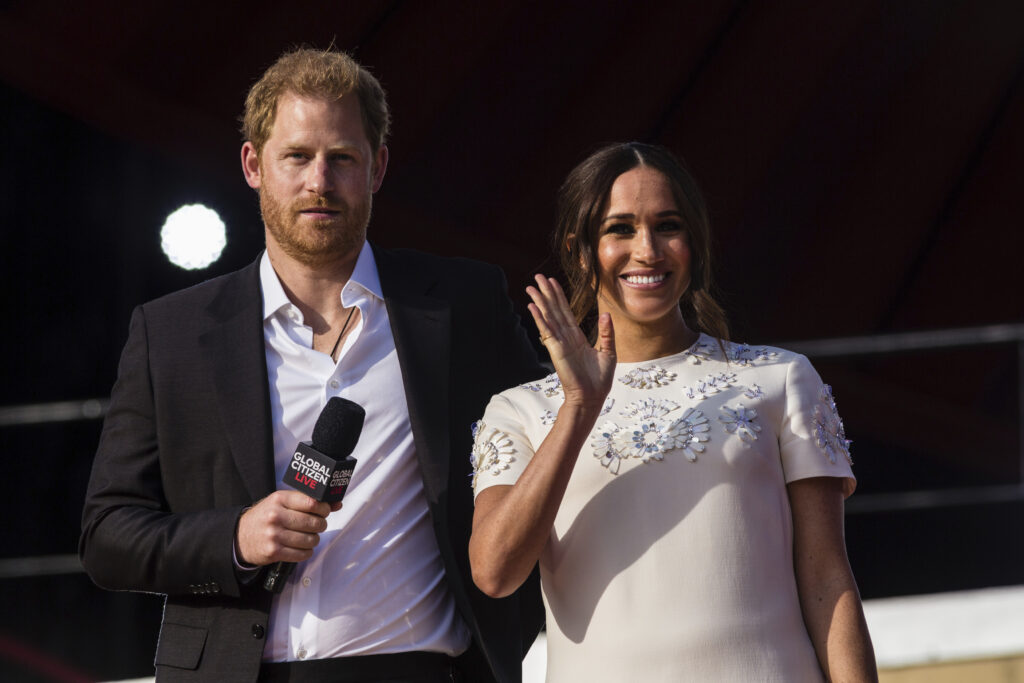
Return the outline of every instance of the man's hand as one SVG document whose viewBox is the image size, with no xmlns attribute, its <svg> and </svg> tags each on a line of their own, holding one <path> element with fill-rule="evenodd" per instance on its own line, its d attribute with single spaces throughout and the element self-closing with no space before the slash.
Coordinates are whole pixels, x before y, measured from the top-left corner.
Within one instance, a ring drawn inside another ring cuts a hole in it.
<svg viewBox="0 0 1024 683">
<path fill-rule="evenodd" d="M 319 534 L 327 528 L 326 515 L 341 508 L 341 502 L 333 505 L 318 501 L 298 491 L 279 490 L 271 494 L 244 512 L 239 520 L 236 539 L 238 560 L 247 565 L 260 566 L 280 562 L 300 562 L 311 557 L 314 548 L 319 542 Z"/>
</svg>

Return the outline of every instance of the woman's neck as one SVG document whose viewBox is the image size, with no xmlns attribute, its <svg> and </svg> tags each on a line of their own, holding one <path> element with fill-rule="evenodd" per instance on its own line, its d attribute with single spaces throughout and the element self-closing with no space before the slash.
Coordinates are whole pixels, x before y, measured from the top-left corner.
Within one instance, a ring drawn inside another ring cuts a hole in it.
<svg viewBox="0 0 1024 683">
<path fill-rule="evenodd" d="M 652 324 L 613 320 L 617 362 L 639 362 L 676 354 L 690 347 L 699 338 L 699 333 L 689 329 L 681 316 Z"/>
</svg>

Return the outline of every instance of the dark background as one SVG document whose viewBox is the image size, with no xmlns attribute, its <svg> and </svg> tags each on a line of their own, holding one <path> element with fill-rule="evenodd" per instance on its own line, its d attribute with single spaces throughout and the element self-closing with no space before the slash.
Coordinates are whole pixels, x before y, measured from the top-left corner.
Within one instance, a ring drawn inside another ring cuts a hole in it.
<svg viewBox="0 0 1024 683">
<path fill-rule="evenodd" d="M 515 302 L 525 314 L 523 288 L 536 270 L 554 273 L 549 246 L 556 188 L 572 166 L 601 143 L 633 139 L 663 143 L 684 157 L 705 192 L 713 217 L 718 280 L 737 341 L 798 345 L 803 340 L 1022 323 L 1022 188 L 1024 184 L 1024 2 L 1006 1 L 833 2 L 475 3 L 433 2 L 251 3 L 243 8 L 194 0 L 132 2 L 0 1 L 0 268 L 5 326 L 0 407 L 107 397 L 133 305 L 253 261 L 263 244 L 256 198 L 240 176 L 237 120 L 247 88 L 285 48 L 301 44 L 350 50 L 381 79 L 395 115 L 388 175 L 376 199 L 370 235 L 376 242 L 498 262 L 505 268 Z M 854 446 L 859 488 L 847 511 L 850 556 L 865 598 L 1024 583 L 1018 346 L 975 344 L 895 355 L 811 358 L 834 389 Z M 99 592 L 80 571 L 48 576 L 0 578 L 0 676 L 6 680 L 85 680 L 150 674 L 161 605 L 159 597 Z M 0 427 L 3 449 L 1 559 L 74 554 L 82 497 L 101 423 L 81 421 Z M 159 229 L 170 210 L 195 201 L 213 207 L 226 221 L 229 244 L 221 260 L 202 272 L 187 272 L 170 265 L 160 252 Z"/>
</svg>

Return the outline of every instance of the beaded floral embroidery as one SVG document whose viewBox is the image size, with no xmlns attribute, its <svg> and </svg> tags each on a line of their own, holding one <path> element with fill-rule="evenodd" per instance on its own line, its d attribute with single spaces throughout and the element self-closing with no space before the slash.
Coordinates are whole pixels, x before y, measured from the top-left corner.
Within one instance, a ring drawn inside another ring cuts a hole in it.
<svg viewBox="0 0 1024 683">
<path fill-rule="evenodd" d="M 851 441 L 846 439 L 843 423 L 838 414 L 837 408 L 830 385 L 824 384 L 819 395 L 819 404 L 815 406 L 814 415 L 814 434 L 817 445 L 824 450 L 831 463 L 836 463 L 838 453 L 842 454 L 847 460 L 849 464 L 853 464 L 849 448 Z"/>
<path fill-rule="evenodd" d="M 640 418 L 641 420 L 653 418 L 660 418 L 679 407 L 679 404 L 665 399 L 645 399 L 643 400 L 635 401 L 627 405 L 620 413 L 623 417 L 632 418 Z"/>
<path fill-rule="evenodd" d="M 704 341 L 698 341 L 689 349 L 684 352 L 691 364 L 698 365 L 703 362 L 711 360 L 714 353 L 715 345 Z"/>
<path fill-rule="evenodd" d="M 758 362 L 773 360 L 777 358 L 779 354 L 777 352 L 765 347 L 755 348 L 742 344 L 727 342 L 726 347 L 729 361 L 740 366 L 750 366 Z"/>
<path fill-rule="evenodd" d="M 745 442 L 749 443 L 757 439 L 757 433 L 761 431 L 761 427 L 753 421 L 757 418 L 757 410 L 745 408 L 742 404 L 738 404 L 734 409 L 724 405 L 720 407 L 722 412 L 718 420 L 723 423 L 726 431 L 737 435 Z"/>
<path fill-rule="evenodd" d="M 744 391 L 744 395 L 749 398 L 753 399 L 762 397 L 765 395 L 762 389 L 757 383 L 751 385 Z"/>
<path fill-rule="evenodd" d="M 618 442 L 618 437 L 621 430 L 614 422 L 606 422 L 593 434 L 591 444 L 595 457 L 599 459 L 601 465 L 607 468 L 613 474 L 618 474 L 622 458 L 627 457 L 622 451 Z"/>
<path fill-rule="evenodd" d="M 602 409 L 598 415 L 601 416 L 608 414 L 612 409 L 615 402 L 615 398 L 607 397 Z"/>
<path fill-rule="evenodd" d="M 697 382 L 695 386 L 684 387 L 683 394 L 690 399 L 702 400 L 713 394 L 716 394 L 735 384 L 737 382 L 735 373 L 719 373 L 709 375 L 704 379 Z"/>
<path fill-rule="evenodd" d="M 680 419 L 673 423 L 676 447 L 682 450 L 686 458 L 691 462 L 695 462 L 699 453 L 703 453 L 705 449 L 703 443 L 709 440 L 707 433 L 710 428 L 707 417 L 699 410 L 689 408 Z"/>
<path fill-rule="evenodd" d="M 653 400 L 649 399 L 630 403 L 620 414 L 624 417 L 641 419 L 632 426 L 626 452 L 633 457 L 641 458 L 646 464 L 651 458 L 662 461 L 664 452 L 676 448 L 676 423 L 660 419 L 680 406 L 676 403 L 665 400 Z"/>
<path fill-rule="evenodd" d="M 478 477 L 487 471 L 494 475 L 498 475 L 502 470 L 506 470 L 514 460 L 515 450 L 511 439 L 508 434 L 497 429 L 488 427 L 482 419 L 472 425 L 472 429 L 474 441 L 470 457 L 473 472 L 471 485 L 475 489 Z"/>
<path fill-rule="evenodd" d="M 534 392 L 543 392 L 546 397 L 551 398 L 563 395 L 561 382 L 556 373 L 553 373 L 535 382 L 526 383 L 519 386 Z"/>
<path fill-rule="evenodd" d="M 651 366 L 635 368 L 617 380 L 632 388 L 641 389 L 651 389 L 662 386 L 666 386 L 675 379 L 676 373 L 668 371 L 656 365 Z"/>
<path fill-rule="evenodd" d="M 634 425 L 629 446 L 629 454 L 640 459 L 646 463 L 652 458 L 656 460 L 663 460 L 663 453 L 675 447 L 675 435 L 672 426 L 660 420 L 651 419 Z"/>
<path fill-rule="evenodd" d="M 708 441 L 709 422 L 700 410 L 687 409 L 682 416 L 674 420 L 665 417 L 679 408 L 679 404 L 666 400 L 647 399 L 630 403 L 620 412 L 622 416 L 636 421 L 630 426 L 623 428 L 612 422 L 606 422 L 593 435 L 591 444 L 595 455 L 612 474 L 617 474 L 623 459 L 629 457 L 640 458 L 645 464 L 651 460 L 663 460 L 665 453 L 679 449 L 690 462 L 695 461 L 698 454 L 704 451 L 704 442 Z"/>
</svg>

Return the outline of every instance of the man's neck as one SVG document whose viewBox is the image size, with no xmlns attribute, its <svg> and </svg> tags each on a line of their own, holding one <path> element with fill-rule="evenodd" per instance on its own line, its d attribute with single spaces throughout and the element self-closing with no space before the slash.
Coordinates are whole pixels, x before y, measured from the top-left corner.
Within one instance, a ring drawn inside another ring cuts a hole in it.
<svg viewBox="0 0 1024 683">
<path fill-rule="evenodd" d="M 268 256 L 287 296 L 301 311 L 306 322 L 318 334 L 332 327 L 336 319 L 340 317 L 344 309 L 341 300 L 341 292 L 352 275 L 361 247 L 330 261 L 314 264 L 303 263 L 284 253 L 281 247 L 268 238 L 267 245 Z"/>
</svg>

